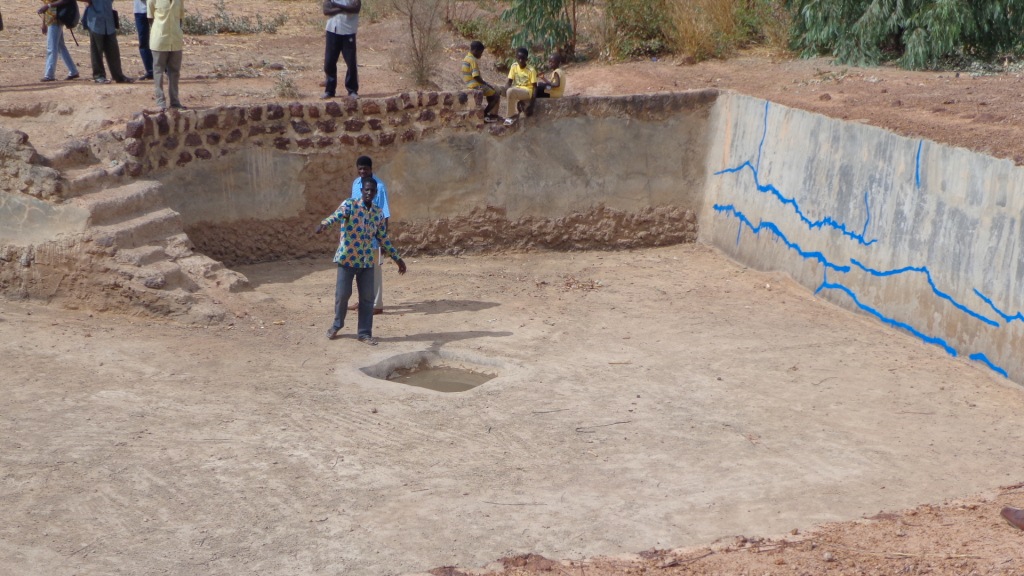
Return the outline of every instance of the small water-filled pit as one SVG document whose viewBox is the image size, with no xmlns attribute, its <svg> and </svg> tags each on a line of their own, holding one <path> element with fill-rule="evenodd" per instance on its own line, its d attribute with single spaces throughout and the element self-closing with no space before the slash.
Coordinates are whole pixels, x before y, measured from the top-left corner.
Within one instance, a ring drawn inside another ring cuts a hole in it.
<svg viewBox="0 0 1024 576">
<path fill-rule="evenodd" d="M 498 372 L 495 366 L 467 360 L 448 354 L 440 354 L 432 352 L 418 352 L 393 357 L 373 366 L 361 369 L 364 373 L 378 379 L 442 393 L 456 393 L 471 390 L 497 377 Z"/>
</svg>

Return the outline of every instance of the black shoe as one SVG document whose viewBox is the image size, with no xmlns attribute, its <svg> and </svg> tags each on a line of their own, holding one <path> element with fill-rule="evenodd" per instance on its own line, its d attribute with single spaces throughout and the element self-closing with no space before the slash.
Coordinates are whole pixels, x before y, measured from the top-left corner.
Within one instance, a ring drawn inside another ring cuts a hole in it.
<svg viewBox="0 0 1024 576">
<path fill-rule="evenodd" d="M 138 80 L 141 81 L 153 80 L 154 78 L 152 74 L 143 74 L 138 77 Z"/>
<path fill-rule="evenodd" d="M 68 74 L 64 79 L 64 80 L 69 81 L 78 79 L 81 76 L 77 73 L 73 74 Z"/>
</svg>

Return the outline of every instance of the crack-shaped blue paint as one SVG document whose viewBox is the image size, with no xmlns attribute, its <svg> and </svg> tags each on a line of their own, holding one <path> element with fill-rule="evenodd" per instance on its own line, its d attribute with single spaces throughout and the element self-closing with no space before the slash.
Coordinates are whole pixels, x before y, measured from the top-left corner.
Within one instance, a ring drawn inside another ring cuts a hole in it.
<svg viewBox="0 0 1024 576">
<path fill-rule="evenodd" d="M 882 277 L 894 276 L 907 273 L 919 273 L 924 274 L 933 293 L 940 298 L 949 302 L 956 308 L 968 315 L 984 323 L 994 327 L 1000 327 L 998 322 L 976 312 L 939 289 L 936 285 L 929 269 L 925 266 L 909 266 L 897 269 L 882 271 L 866 266 L 856 259 L 851 258 L 851 263 L 858 268 L 867 273 L 873 276 Z"/>
<path fill-rule="evenodd" d="M 991 369 L 1005 378 L 1009 378 L 1008 372 L 1006 370 L 991 362 L 984 353 L 975 353 L 970 355 L 969 354 L 969 359 L 983 363 Z"/>
<path fill-rule="evenodd" d="M 923 146 L 924 141 L 920 139 L 916 155 L 915 166 L 915 184 L 917 189 L 921 189 L 921 158 Z"/>
<path fill-rule="evenodd" d="M 862 238 L 865 236 L 869 225 L 871 220 L 871 215 L 869 199 L 868 193 L 866 190 L 864 193 L 864 198 L 866 218 L 860 237 Z M 870 242 L 873 243 L 877 241 L 877 239 Z"/>
<path fill-rule="evenodd" d="M 942 347 L 948 353 L 954 357 L 958 356 L 957 351 L 944 340 L 940 338 L 926 335 L 910 325 L 887 316 L 872 307 L 862 303 L 854 292 L 847 287 L 841 284 L 828 282 L 827 278 L 815 292 L 816 294 L 824 289 L 838 290 L 848 295 L 858 307 L 888 325 L 905 330 L 925 342 Z"/>
<path fill-rule="evenodd" d="M 762 137 L 758 149 L 757 164 L 755 170 L 759 170 L 762 153 L 768 130 L 768 111 L 770 102 L 766 100 L 764 113 Z"/>
<path fill-rule="evenodd" d="M 756 188 L 759 192 L 771 194 L 783 204 L 791 206 L 798 217 L 812 230 L 828 227 L 838 231 L 844 236 L 848 237 L 865 246 L 869 246 L 877 242 L 878 239 L 866 240 L 864 235 L 848 230 L 846 225 L 837 221 L 829 215 L 820 220 L 811 220 L 804 213 L 795 199 L 786 197 L 773 185 L 760 183 L 757 169 L 747 160 L 736 167 L 723 169 L 714 174 L 719 175 L 730 173 L 735 173 L 747 169 L 751 170 Z M 866 232 L 867 221 L 864 228 Z"/>
<path fill-rule="evenodd" d="M 758 234 L 763 230 L 769 230 L 781 240 L 787 247 L 796 252 L 803 258 L 819 262 L 826 268 L 845 273 L 850 271 L 851 267 L 837 265 L 831 262 L 820 252 L 811 252 L 803 250 L 799 245 L 789 240 L 776 224 L 771 222 L 761 221 L 755 226 L 744 213 L 738 210 L 732 205 L 714 204 L 713 209 L 717 212 L 733 216 L 739 220 L 741 224 L 749 228 L 754 234 Z"/>
<path fill-rule="evenodd" d="M 974 289 L 974 293 L 981 299 L 998 315 L 1007 323 L 1014 321 L 1020 321 L 1024 322 L 1024 313 L 1019 311 L 1013 315 L 1008 314 L 996 306 L 993 301 L 977 289 Z"/>
</svg>

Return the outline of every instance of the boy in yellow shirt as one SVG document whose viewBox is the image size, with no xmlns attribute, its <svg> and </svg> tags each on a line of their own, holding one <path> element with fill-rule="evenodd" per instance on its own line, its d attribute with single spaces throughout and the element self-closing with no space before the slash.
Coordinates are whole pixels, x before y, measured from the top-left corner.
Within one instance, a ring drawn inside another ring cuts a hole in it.
<svg viewBox="0 0 1024 576">
<path fill-rule="evenodd" d="M 508 76 L 508 88 L 506 94 L 508 103 L 507 113 L 508 117 L 505 121 L 506 126 L 512 125 L 518 118 L 521 104 L 528 101 L 532 103 L 534 96 L 534 90 L 537 83 L 537 74 L 536 69 L 528 64 L 529 53 L 526 47 L 521 47 L 516 50 L 516 61 L 510 68 Z"/>
<path fill-rule="evenodd" d="M 479 70 L 479 60 L 485 49 L 484 43 L 474 39 L 470 44 L 469 52 L 462 62 L 461 72 L 466 88 L 472 90 L 481 90 L 487 101 L 487 105 L 484 111 L 484 121 L 488 123 L 499 122 L 500 118 L 496 113 L 500 100 L 500 96 L 495 88 L 490 84 L 483 80 Z"/>
</svg>

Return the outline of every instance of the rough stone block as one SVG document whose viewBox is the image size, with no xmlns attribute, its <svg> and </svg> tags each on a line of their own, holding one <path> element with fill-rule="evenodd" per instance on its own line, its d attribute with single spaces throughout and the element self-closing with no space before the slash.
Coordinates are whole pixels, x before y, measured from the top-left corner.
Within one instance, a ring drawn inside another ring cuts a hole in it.
<svg viewBox="0 0 1024 576">
<path fill-rule="evenodd" d="M 170 125 L 167 117 L 165 113 L 160 113 L 155 119 L 157 130 L 157 135 L 162 136 L 166 136 L 170 131 Z"/>
<path fill-rule="evenodd" d="M 402 103 L 402 107 L 407 110 L 417 107 L 417 102 L 413 95 L 409 93 L 403 93 L 399 95 L 399 97 Z"/>
<path fill-rule="evenodd" d="M 193 158 L 192 154 L 187 151 L 182 151 L 179 155 L 177 162 L 176 161 L 177 166 L 181 167 L 191 162 Z"/>
<path fill-rule="evenodd" d="M 319 131 L 324 133 L 331 134 L 337 131 L 337 124 L 334 120 L 330 119 L 325 119 L 317 121 L 316 126 Z"/>
<path fill-rule="evenodd" d="M 247 116 L 249 120 L 256 121 L 261 121 L 263 114 L 263 106 L 253 106 L 248 109 Z"/>
<path fill-rule="evenodd" d="M 306 121 L 302 120 L 294 120 L 294 118 L 291 122 L 291 126 L 295 133 L 300 134 L 308 134 L 312 132 L 312 128 L 310 126 Z"/>
<path fill-rule="evenodd" d="M 175 136 L 168 136 L 163 143 L 165 149 L 172 150 L 177 148 L 179 144 L 179 139 Z"/>
<path fill-rule="evenodd" d="M 432 122 L 436 119 L 436 115 L 434 111 L 430 109 L 423 109 L 418 116 L 417 120 L 421 122 Z"/>
<path fill-rule="evenodd" d="M 338 102 L 331 101 L 333 102 L 328 102 L 325 106 L 325 111 L 327 115 L 336 118 L 341 116 L 344 114 L 341 107 Z"/>
<path fill-rule="evenodd" d="M 399 111 L 399 104 L 396 98 L 390 97 L 385 100 L 385 108 L 387 113 L 393 113 Z"/>
<path fill-rule="evenodd" d="M 197 148 L 195 151 L 195 157 L 204 160 L 208 160 L 212 158 L 212 153 L 208 150 L 204 148 Z"/>
<path fill-rule="evenodd" d="M 356 132 L 361 131 L 365 124 L 363 120 L 356 118 L 351 118 L 346 120 L 344 124 L 345 130 L 349 132 Z"/>
<path fill-rule="evenodd" d="M 384 132 L 379 135 L 379 140 L 378 144 L 381 146 L 389 146 L 393 144 L 396 140 L 397 136 L 395 132 Z"/>
<path fill-rule="evenodd" d="M 308 138 L 302 138 L 304 139 L 299 139 L 295 141 L 298 148 L 303 149 L 307 149 L 313 147 L 313 141 Z"/>
<path fill-rule="evenodd" d="M 410 129 L 403 132 L 400 137 L 401 142 L 409 142 L 417 140 L 417 133 L 415 129 Z"/>
<path fill-rule="evenodd" d="M 140 138 L 143 136 L 145 128 L 145 122 L 141 120 L 134 120 L 130 121 L 126 124 L 125 133 L 125 138 Z"/>
<path fill-rule="evenodd" d="M 268 104 L 266 107 L 267 112 L 265 117 L 269 120 L 276 120 L 284 118 L 284 108 L 277 104 Z"/>
<path fill-rule="evenodd" d="M 288 105 L 288 110 L 290 118 L 305 118 L 305 110 L 302 104 L 297 102 L 293 102 Z"/>
<path fill-rule="evenodd" d="M 222 136 L 218 133 L 214 132 L 206 135 L 206 143 L 209 145 L 215 145 L 219 144 Z"/>
<path fill-rule="evenodd" d="M 267 134 L 280 134 L 282 135 L 287 133 L 287 126 L 282 123 L 275 123 L 273 124 L 268 124 L 265 128 Z"/>
<path fill-rule="evenodd" d="M 292 141 L 288 138 L 283 136 L 279 136 L 274 139 L 274 144 L 275 148 L 282 150 L 288 150 Z"/>
<path fill-rule="evenodd" d="M 362 103 L 362 113 L 365 115 L 380 114 L 382 110 L 379 102 L 375 100 L 364 100 Z"/>
<path fill-rule="evenodd" d="M 383 128 L 383 123 L 381 119 L 377 118 L 372 118 L 367 121 L 367 123 L 372 130 L 378 131 Z"/>
<path fill-rule="evenodd" d="M 243 132 L 239 129 L 235 128 L 228 134 L 225 140 L 226 143 L 233 143 L 237 142 L 241 140 L 243 136 Z"/>
<path fill-rule="evenodd" d="M 307 105 L 306 111 L 309 118 L 314 119 L 320 118 L 322 115 L 322 111 L 320 106 L 315 104 Z"/>
<path fill-rule="evenodd" d="M 319 148 L 327 148 L 333 146 L 336 142 L 334 138 L 328 137 L 319 137 L 316 142 L 316 146 Z"/>
<path fill-rule="evenodd" d="M 353 136 L 345 134 L 339 137 L 339 144 L 346 146 L 354 146 L 356 142 Z"/>
<path fill-rule="evenodd" d="M 455 97 L 452 93 L 449 92 L 444 94 L 443 98 L 442 105 L 446 107 L 450 107 L 454 105 Z"/>
<path fill-rule="evenodd" d="M 126 163 L 125 168 L 128 175 L 134 178 L 140 177 L 143 171 L 143 167 L 141 163 L 133 161 Z"/>
<path fill-rule="evenodd" d="M 372 146 L 374 143 L 373 137 L 369 134 L 361 134 L 356 137 L 356 142 L 361 146 Z"/>
<path fill-rule="evenodd" d="M 267 131 L 265 126 L 261 124 L 253 124 L 249 128 L 248 134 L 250 138 L 261 135 L 266 133 Z"/>
<path fill-rule="evenodd" d="M 193 147 L 202 145 L 202 139 L 199 134 L 193 132 L 189 132 L 185 137 L 185 144 L 188 146 Z"/>
<path fill-rule="evenodd" d="M 425 94 L 425 101 L 424 106 L 432 107 L 438 105 L 439 101 L 439 96 L 437 92 L 429 92 Z"/>
<path fill-rule="evenodd" d="M 218 114 L 215 112 L 208 112 L 203 115 L 202 120 L 202 127 L 205 129 L 212 129 L 217 127 L 218 123 Z"/>
<path fill-rule="evenodd" d="M 388 122 L 390 126 L 395 127 L 403 126 L 408 125 L 411 121 L 411 116 L 407 113 L 403 113 L 399 115 L 388 115 Z"/>
<path fill-rule="evenodd" d="M 125 151 L 131 156 L 136 157 L 140 157 L 144 155 L 146 148 L 145 142 L 135 138 L 130 138 L 125 141 Z"/>
</svg>

